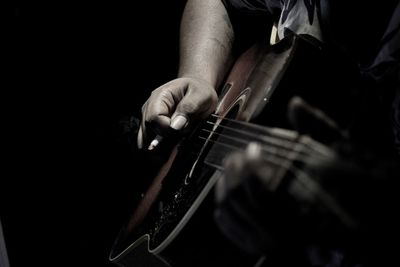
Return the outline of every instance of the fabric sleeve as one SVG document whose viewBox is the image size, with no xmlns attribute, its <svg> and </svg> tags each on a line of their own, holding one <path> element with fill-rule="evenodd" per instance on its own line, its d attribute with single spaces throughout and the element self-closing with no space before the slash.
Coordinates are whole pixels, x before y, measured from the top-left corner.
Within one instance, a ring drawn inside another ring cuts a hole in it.
<svg viewBox="0 0 400 267">
<path fill-rule="evenodd" d="M 266 1 L 260 0 L 223 0 L 223 1 L 225 5 L 233 8 L 241 12 L 259 13 L 258 12 L 264 13 L 269 11 L 265 2 Z"/>
<path fill-rule="evenodd" d="M 249 47 L 253 44 L 270 36 L 274 18 L 272 14 L 263 0 L 222 0 L 226 8 L 235 33 L 234 55 L 238 55 L 245 51 Z"/>
</svg>

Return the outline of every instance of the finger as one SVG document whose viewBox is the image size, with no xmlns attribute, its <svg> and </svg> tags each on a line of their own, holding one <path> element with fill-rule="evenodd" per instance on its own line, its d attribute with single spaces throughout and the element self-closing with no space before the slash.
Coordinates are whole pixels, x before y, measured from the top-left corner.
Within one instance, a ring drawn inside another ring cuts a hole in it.
<svg viewBox="0 0 400 267">
<path fill-rule="evenodd" d="M 171 121 L 171 116 L 175 106 L 175 103 L 173 97 L 169 92 L 165 90 L 165 91 L 160 93 L 156 93 L 152 95 L 152 99 L 147 103 L 145 113 L 145 121 L 148 126 L 152 127 L 152 130 L 157 134 L 161 134 L 161 135 L 165 134 L 170 125 Z"/>
<path fill-rule="evenodd" d="M 192 101 L 188 101 L 188 97 L 184 97 L 177 106 L 176 109 L 171 118 L 171 122 L 170 127 L 176 130 L 181 130 L 185 128 L 189 123 L 189 122 L 198 111 L 198 105 L 197 105 Z"/>
<path fill-rule="evenodd" d="M 225 159 L 224 163 L 225 171 L 230 178 L 230 182 L 234 187 L 240 180 L 252 175 L 257 175 L 259 171 L 264 168 L 261 168 L 263 163 L 262 156 L 262 149 L 260 144 L 255 142 L 251 142 L 246 148 L 244 153 L 234 153 Z"/>
<path fill-rule="evenodd" d="M 247 162 L 252 163 L 257 162 L 260 160 L 261 154 L 261 146 L 259 143 L 255 142 L 251 142 L 247 145 L 246 150 L 246 154 L 245 152 Z"/>
<path fill-rule="evenodd" d="M 142 115 L 144 113 L 147 106 L 148 100 L 142 105 L 141 109 Z"/>
<path fill-rule="evenodd" d="M 160 143 L 161 139 L 169 134 L 169 127 L 171 122 L 170 115 L 170 110 L 173 108 L 174 104 L 170 97 L 166 96 L 165 93 L 152 94 L 152 98 L 146 102 L 146 105 L 143 109 L 145 119 L 143 121 L 144 127 L 141 128 L 146 130 L 142 131 L 143 138 L 142 147 L 148 147 L 148 150 L 152 150 Z"/>
<path fill-rule="evenodd" d="M 248 173 L 248 175 L 253 175 L 253 176 L 263 180 L 267 178 L 273 169 L 275 167 L 270 163 L 264 161 L 262 151 L 262 147 L 260 143 L 256 142 L 250 142 L 247 146 L 244 155 L 244 159 L 243 157 L 244 162 L 243 164 Z"/>
<path fill-rule="evenodd" d="M 184 128 L 185 128 L 189 121 L 188 117 L 184 114 L 179 113 L 175 113 L 172 117 L 170 125 L 171 128 L 178 131 L 183 129 Z"/>
<path fill-rule="evenodd" d="M 245 165 L 246 162 L 245 157 L 243 153 L 234 153 L 228 157 L 225 161 L 224 164 L 225 176 L 227 180 L 226 182 L 226 186 L 229 190 L 233 188 L 239 184 L 241 179 L 244 179 L 247 175 L 247 169 Z"/>
<path fill-rule="evenodd" d="M 240 159 L 244 157 L 239 153 L 233 153 L 228 156 L 223 160 L 224 174 L 216 183 L 215 192 L 216 201 L 219 203 L 223 201 L 227 196 L 230 190 L 234 187 L 233 182 L 237 180 L 235 177 L 237 176 L 240 168 L 238 165 L 243 161 Z"/>
<path fill-rule="evenodd" d="M 140 126 L 137 136 L 137 146 L 140 150 L 141 149 L 143 148 L 143 131 L 142 126 Z"/>
<path fill-rule="evenodd" d="M 137 137 L 137 144 L 139 149 L 142 149 L 146 140 L 146 127 L 145 122 L 147 105 L 148 103 L 148 99 L 143 105 L 141 109 L 142 113 L 142 118 L 140 124 L 140 126 Z"/>
<path fill-rule="evenodd" d="M 175 111 L 172 117 L 171 127 L 175 129 L 179 129 L 180 130 L 186 127 L 193 121 L 197 119 L 204 119 L 215 109 L 216 103 L 211 96 L 208 97 L 191 92 L 188 92 L 182 99 L 177 106 Z"/>
</svg>

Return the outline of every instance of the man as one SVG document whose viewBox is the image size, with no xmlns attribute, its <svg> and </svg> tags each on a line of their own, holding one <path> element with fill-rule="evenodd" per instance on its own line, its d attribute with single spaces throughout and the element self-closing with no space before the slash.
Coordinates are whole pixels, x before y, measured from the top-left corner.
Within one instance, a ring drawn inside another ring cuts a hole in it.
<svg viewBox="0 0 400 267">
<path fill-rule="evenodd" d="M 182 19 L 180 45 L 180 61 L 177 79 L 171 81 L 154 90 L 142 109 L 143 118 L 138 135 L 138 147 L 143 148 L 154 149 L 162 139 L 168 136 L 169 129 L 182 130 L 191 126 L 195 120 L 207 117 L 215 108 L 217 103 L 216 89 L 220 86 L 238 51 L 242 51 L 240 38 L 249 38 L 253 40 L 270 32 L 273 25 L 277 26 L 277 40 L 282 39 L 291 34 L 306 36 L 318 43 L 327 43 L 340 49 L 355 62 L 365 83 L 371 85 L 392 109 L 393 120 L 392 143 L 395 148 L 399 143 L 399 90 L 400 4 L 396 1 L 390 1 L 379 6 L 358 1 L 344 4 L 340 1 L 316 0 L 317 1 L 299 0 L 276 1 L 272 0 L 232 0 L 228 1 L 202 0 L 188 0 Z M 287 229 L 268 229 L 261 226 L 261 231 L 254 231 L 251 224 L 238 222 L 246 216 L 255 215 L 244 209 L 247 199 L 239 201 L 234 193 L 262 187 L 261 181 L 271 177 L 261 177 L 252 172 L 243 178 L 243 169 L 250 167 L 254 170 L 262 164 L 257 158 L 259 147 L 251 144 L 246 155 L 234 155 L 227 162 L 230 172 L 225 177 L 226 182 L 219 199 L 220 210 L 216 212 L 223 215 L 218 220 L 222 228 L 230 226 L 242 228 L 242 233 L 253 241 L 255 245 L 243 248 L 253 253 L 281 255 L 269 260 L 270 264 L 282 265 L 291 264 L 315 266 L 355 266 L 360 262 L 368 264 L 376 263 L 368 257 L 359 257 L 360 253 L 354 253 L 356 259 L 348 259 L 344 248 L 334 242 L 346 243 L 349 239 L 334 240 L 324 249 L 313 244 L 314 239 L 308 240 L 292 250 L 292 246 L 269 247 L 258 240 L 258 236 L 264 236 L 263 232 L 278 230 L 272 242 L 278 241 Z M 325 173 L 338 175 L 342 177 L 357 177 L 348 188 L 357 188 L 356 180 L 364 179 L 371 181 L 383 177 L 383 183 L 378 183 L 378 196 L 383 196 L 387 180 L 394 185 L 391 167 L 384 166 L 382 171 L 377 175 L 365 173 L 360 166 L 347 172 L 351 164 L 344 167 L 336 167 L 341 164 L 334 164 L 324 168 L 315 168 L 312 172 L 319 177 Z M 272 198 L 275 205 L 288 205 L 296 209 L 304 208 L 298 201 L 299 196 L 284 192 L 282 196 Z M 273 218 L 277 221 L 288 219 L 303 220 L 303 213 L 295 215 L 291 214 L 269 214 L 269 218 Z M 332 227 L 322 228 L 328 231 L 340 229 L 341 236 L 350 233 L 348 228 L 339 223 Z M 248 28 L 243 27 L 242 20 L 253 16 L 258 18 L 254 25 L 246 21 Z M 240 243 L 241 239 L 233 232 L 225 231 L 234 242 Z M 372 171 L 380 170 L 381 164 L 373 161 Z M 307 238 L 307 234 L 290 237 L 284 240 Z M 370 192 L 373 182 L 369 182 L 363 194 Z M 264 194 L 274 196 L 276 192 L 264 190 Z M 268 222 L 263 215 L 260 219 L 256 222 Z M 350 157 L 348 162 L 356 164 L 357 160 Z M 323 214 L 310 212 L 305 217 L 312 214 L 318 217 Z M 373 240 L 377 241 L 382 239 L 375 239 L 376 232 L 372 232 Z M 245 214 L 238 214 L 236 210 L 244 210 Z M 346 199 L 352 194 L 345 190 Z M 332 193 L 333 199 L 341 195 Z M 311 202 L 311 210 L 317 210 Z M 232 186 L 232 180 L 239 181 Z M 228 180 L 228 176 L 237 178 Z M 347 186 L 341 179 L 342 185 Z M 289 254 L 282 256 L 282 252 Z M 289 233 L 296 234 L 295 230 Z M 342 205 L 346 208 L 346 202 Z"/>
<path fill-rule="evenodd" d="M 234 43 L 241 40 L 235 40 L 235 30 L 229 17 L 227 9 L 233 14 L 240 12 L 251 12 L 258 15 L 262 13 L 265 17 L 263 28 L 270 29 L 274 22 L 273 18 L 278 18 L 278 34 L 281 39 L 292 31 L 298 34 L 306 34 L 320 41 L 327 41 L 337 43 L 339 47 L 345 47 L 364 69 L 371 68 L 376 71 L 383 65 L 394 65 L 398 59 L 398 53 L 395 49 L 398 42 L 398 16 L 393 15 L 393 23 L 388 27 L 389 20 L 397 3 L 393 1 L 376 9 L 369 4 L 361 4 L 355 3 L 342 5 L 338 2 L 334 3 L 327 1 L 226 1 L 226 8 L 222 1 L 188 1 L 182 20 L 180 60 L 178 78 L 154 90 L 148 100 L 143 107 L 143 121 L 138 137 L 139 148 L 150 141 L 147 137 L 149 131 L 145 124 L 153 125 L 151 129 L 153 133 L 163 135 L 170 126 L 179 130 L 190 123 L 193 118 L 203 118 L 212 112 L 216 105 L 217 97 L 215 92 L 232 62 Z M 370 14 L 375 14 L 376 20 L 368 19 Z M 258 29 L 261 27 L 253 24 L 252 28 L 248 28 L 251 33 L 254 27 Z M 235 28 L 239 29 L 242 22 L 238 21 Z M 381 48 L 380 54 L 376 57 L 377 48 Z M 373 64 L 365 64 L 375 57 Z M 362 7 L 363 12 L 356 13 Z M 386 67 L 389 73 L 392 68 Z M 265 34 L 268 30 L 261 33 Z M 376 13 L 367 13 L 372 11 Z"/>
</svg>

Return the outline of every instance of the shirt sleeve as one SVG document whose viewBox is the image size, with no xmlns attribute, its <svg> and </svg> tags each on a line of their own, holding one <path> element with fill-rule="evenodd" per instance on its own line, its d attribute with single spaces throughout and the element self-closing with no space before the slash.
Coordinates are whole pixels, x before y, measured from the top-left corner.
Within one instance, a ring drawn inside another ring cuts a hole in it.
<svg viewBox="0 0 400 267">
<path fill-rule="evenodd" d="M 270 12 L 270 11 L 264 0 L 223 0 L 224 4 L 229 7 L 241 12 L 252 13 L 263 13 Z"/>
<path fill-rule="evenodd" d="M 263 0 L 221 0 L 224 4 L 226 8 L 235 33 L 234 55 L 239 55 L 253 44 L 261 40 L 264 40 L 266 36 L 270 36 L 274 18 L 267 5 L 267 2 Z"/>
</svg>

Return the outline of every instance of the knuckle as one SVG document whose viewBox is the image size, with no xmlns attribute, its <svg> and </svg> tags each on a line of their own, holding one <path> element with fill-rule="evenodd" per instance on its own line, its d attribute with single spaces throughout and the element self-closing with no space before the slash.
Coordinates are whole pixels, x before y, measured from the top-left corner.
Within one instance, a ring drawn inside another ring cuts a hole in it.
<svg viewBox="0 0 400 267">
<path fill-rule="evenodd" d="M 180 112 L 187 114 L 192 114 L 196 113 L 198 109 L 198 105 L 191 101 L 186 101 L 188 102 L 181 102 L 180 107 Z"/>
<path fill-rule="evenodd" d="M 158 116 L 155 114 L 148 114 L 145 119 L 146 123 L 148 123 L 152 124 L 156 122 L 157 122 L 157 120 Z"/>
</svg>

